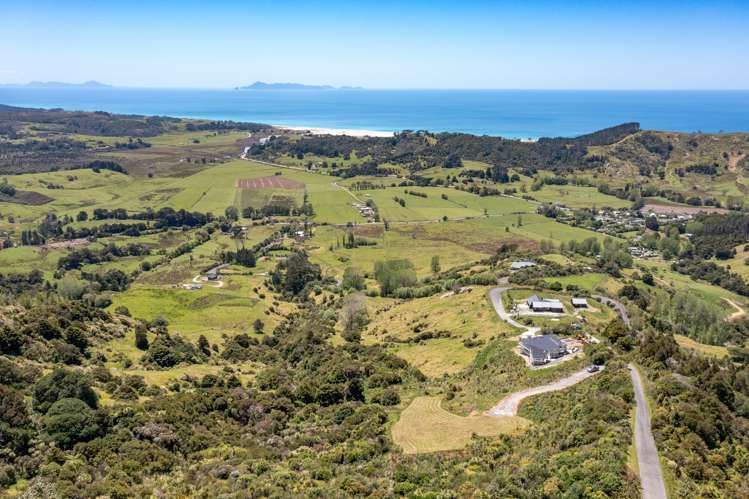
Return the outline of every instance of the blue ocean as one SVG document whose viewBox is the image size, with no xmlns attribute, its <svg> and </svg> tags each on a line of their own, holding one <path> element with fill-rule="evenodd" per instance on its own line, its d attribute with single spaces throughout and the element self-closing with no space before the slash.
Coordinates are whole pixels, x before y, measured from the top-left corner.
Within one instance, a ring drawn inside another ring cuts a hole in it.
<svg viewBox="0 0 749 499">
<path fill-rule="evenodd" d="M 693 132 L 718 132 L 749 131 L 749 91 L 556 91 L 494 90 L 212 90 L 101 88 L 48 88 L 0 87 L 0 103 L 9 105 L 91 111 L 259 122 L 278 125 L 387 131 L 414 130 L 446 131 L 517 138 L 530 138 L 580 135 L 625 122 L 636 121 L 645 129 Z"/>
</svg>

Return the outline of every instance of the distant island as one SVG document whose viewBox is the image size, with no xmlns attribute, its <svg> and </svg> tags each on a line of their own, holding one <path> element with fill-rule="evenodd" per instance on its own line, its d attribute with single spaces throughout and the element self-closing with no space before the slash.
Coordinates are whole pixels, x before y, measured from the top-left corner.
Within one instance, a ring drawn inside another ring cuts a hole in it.
<svg viewBox="0 0 749 499">
<path fill-rule="evenodd" d="M 260 81 L 257 81 L 251 85 L 245 86 L 237 87 L 238 90 L 333 90 L 337 89 L 341 90 L 360 89 L 362 87 L 352 87 L 350 86 L 336 87 L 328 85 L 308 85 L 297 83 L 268 83 Z"/>
<path fill-rule="evenodd" d="M 113 86 L 92 80 L 81 83 L 72 83 L 52 81 L 45 82 L 39 81 L 34 81 L 24 84 L 2 84 L 2 86 L 24 87 L 31 88 L 111 88 Z"/>
</svg>

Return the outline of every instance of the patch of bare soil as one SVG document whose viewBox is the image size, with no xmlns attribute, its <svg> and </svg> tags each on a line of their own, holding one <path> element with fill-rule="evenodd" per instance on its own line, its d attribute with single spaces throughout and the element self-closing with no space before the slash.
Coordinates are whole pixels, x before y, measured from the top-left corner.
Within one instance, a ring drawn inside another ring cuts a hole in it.
<svg viewBox="0 0 749 499">
<path fill-rule="evenodd" d="M 365 237 L 381 237 L 384 232 L 383 226 L 377 225 L 358 225 L 353 228 L 352 231 L 356 236 Z"/>
<path fill-rule="evenodd" d="M 740 161 L 746 157 L 746 153 L 731 153 L 728 158 L 728 169 L 730 172 L 734 172 L 737 170 L 737 166 Z"/>
<path fill-rule="evenodd" d="M 746 311 L 742 307 L 732 300 L 727 298 L 722 299 L 731 305 L 731 306 L 735 308 L 736 312 L 727 317 L 726 321 L 732 322 L 736 322 L 742 320 L 746 318 Z"/>
<path fill-rule="evenodd" d="M 41 249 L 45 250 L 66 249 L 83 246 L 87 245 L 90 242 L 86 239 L 74 239 L 70 240 L 55 242 L 43 245 Z"/>
</svg>

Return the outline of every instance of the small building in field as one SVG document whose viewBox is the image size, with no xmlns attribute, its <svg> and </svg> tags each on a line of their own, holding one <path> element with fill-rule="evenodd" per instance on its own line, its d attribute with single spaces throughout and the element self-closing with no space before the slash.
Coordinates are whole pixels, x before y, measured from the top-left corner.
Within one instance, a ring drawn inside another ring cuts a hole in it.
<svg viewBox="0 0 749 499">
<path fill-rule="evenodd" d="M 536 266 L 536 263 L 531 261 L 513 261 L 510 266 L 511 270 L 518 270 L 530 267 Z"/>
<path fill-rule="evenodd" d="M 560 300 L 556 299 L 546 299 L 537 295 L 533 295 L 526 301 L 527 305 L 532 312 L 543 312 L 564 313 L 564 307 Z"/>
<path fill-rule="evenodd" d="M 568 354 L 567 346 L 559 337 L 553 334 L 548 335 L 534 336 L 521 338 L 520 343 L 521 350 L 524 355 L 528 356 L 532 365 L 542 365 Z"/>
<path fill-rule="evenodd" d="M 584 298 L 573 297 L 571 301 L 573 307 L 577 309 L 583 309 L 588 308 L 588 304 L 586 299 Z"/>
</svg>

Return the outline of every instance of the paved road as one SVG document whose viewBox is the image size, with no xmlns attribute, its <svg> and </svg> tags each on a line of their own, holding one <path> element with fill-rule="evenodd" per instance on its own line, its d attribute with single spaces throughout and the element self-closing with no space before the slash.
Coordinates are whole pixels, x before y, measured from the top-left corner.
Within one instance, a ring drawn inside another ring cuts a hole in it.
<svg viewBox="0 0 749 499">
<path fill-rule="evenodd" d="M 635 443 L 641 482 L 643 499 L 667 499 L 667 497 L 657 450 L 651 428 L 650 417 L 647 401 L 639 374 L 634 365 L 629 365 L 636 401 Z"/>
<path fill-rule="evenodd" d="M 510 394 L 503 399 L 495 406 L 486 413 L 490 416 L 516 416 L 521 402 L 528 397 L 549 392 L 562 390 L 574 385 L 596 374 L 596 372 L 590 373 L 584 369 L 569 376 L 548 384 L 534 387 Z"/>
<path fill-rule="evenodd" d="M 537 327 L 529 327 L 514 320 L 512 316 L 506 311 L 503 305 L 501 294 L 511 288 L 507 287 L 498 287 L 490 290 L 490 297 L 495 310 L 501 320 L 509 324 L 526 332 L 530 332 L 534 334 L 538 332 L 541 329 Z"/>
<path fill-rule="evenodd" d="M 601 295 L 594 295 L 593 298 L 601 302 L 605 305 L 610 306 L 617 310 L 622 320 L 627 327 L 631 327 L 630 320 L 626 309 L 624 305 L 620 302 Z"/>
</svg>

